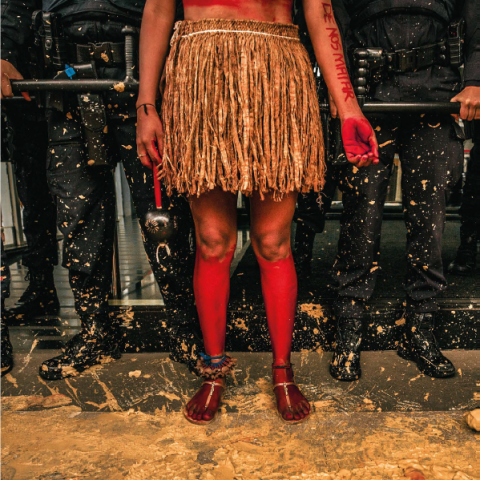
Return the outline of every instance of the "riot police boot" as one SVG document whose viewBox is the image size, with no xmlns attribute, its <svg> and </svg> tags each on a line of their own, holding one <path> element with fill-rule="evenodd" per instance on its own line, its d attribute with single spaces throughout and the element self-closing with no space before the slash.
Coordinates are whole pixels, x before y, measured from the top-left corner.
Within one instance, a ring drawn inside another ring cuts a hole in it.
<svg viewBox="0 0 480 480">
<path fill-rule="evenodd" d="M 398 353 L 402 358 L 416 362 L 417 366 L 421 372 L 429 376 L 437 378 L 443 378 L 455 375 L 455 368 L 451 361 L 444 356 L 439 349 L 433 332 L 435 316 L 433 313 L 411 313 L 406 315 L 406 323 L 402 337 L 398 347 Z"/>
<path fill-rule="evenodd" d="M 62 354 L 58 356 L 43 362 L 39 369 L 40 376 L 48 380 L 56 380 L 73 376 L 76 376 L 85 370 L 97 364 L 109 363 L 113 361 L 121 358 L 120 343 L 120 332 L 118 326 L 112 326 L 111 321 L 107 318 L 103 319 L 89 319 L 85 321 L 82 320 L 82 327 L 81 331 L 68 341 Z"/>
<path fill-rule="evenodd" d="M 26 277 L 29 279 L 29 285 L 20 298 L 17 303 L 18 306 L 11 311 L 16 315 L 38 316 L 47 315 L 58 315 L 60 306 L 54 282 L 53 272 L 53 268 L 49 269 L 36 269 L 30 268 Z"/>
<path fill-rule="evenodd" d="M 474 274 L 476 266 L 477 243 L 478 235 L 476 226 L 468 224 L 471 222 L 462 222 L 460 233 L 461 242 L 455 259 L 448 267 L 448 272 L 457 275 L 470 275 Z"/>
<path fill-rule="evenodd" d="M 10 315 L 10 312 L 7 311 L 4 306 L 4 301 L 2 298 L 1 309 L 1 374 L 2 376 L 7 373 L 12 369 L 13 365 L 13 352 L 12 345 L 9 338 L 9 332 L 7 322 Z"/>
<path fill-rule="evenodd" d="M 294 247 L 294 256 L 296 268 L 298 274 L 309 274 L 311 270 L 311 265 L 313 254 L 313 246 L 315 238 L 315 231 L 303 222 L 298 220 L 296 229 Z"/>
<path fill-rule="evenodd" d="M 345 381 L 353 381 L 359 379 L 361 374 L 360 357 L 361 350 L 360 348 L 362 337 L 362 320 L 357 318 L 340 318 L 337 323 L 336 344 L 333 356 L 330 365 L 330 373 L 335 379 Z"/>
</svg>

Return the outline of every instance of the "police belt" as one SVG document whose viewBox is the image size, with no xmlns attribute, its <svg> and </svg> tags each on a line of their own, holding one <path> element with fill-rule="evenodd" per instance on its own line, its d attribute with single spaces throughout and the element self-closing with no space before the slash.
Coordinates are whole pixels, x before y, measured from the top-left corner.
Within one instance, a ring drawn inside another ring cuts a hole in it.
<svg viewBox="0 0 480 480">
<path fill-rule="evenodd" d="M 447 41 L 436 43 L 410 49 L 401 49 L 390 52 L 385 52 L 384 56 L 385 62 L 384 68 L 386 72 L 405 73 L 435 65 L 447 66 L 451 64 L 449 57 L 449 50 Z"/>
<path fill-rule="evenodd" d="M 85 45 L 79 44 L 67 44 L 69 61 L 72 63 L 89 63 L 93 60 L 97 62 L 103 62 L 105 66 L 125 66 L 125 43 L 119 43 L 103 42 L 101 43 L 93 43 Z"/>
</svg>

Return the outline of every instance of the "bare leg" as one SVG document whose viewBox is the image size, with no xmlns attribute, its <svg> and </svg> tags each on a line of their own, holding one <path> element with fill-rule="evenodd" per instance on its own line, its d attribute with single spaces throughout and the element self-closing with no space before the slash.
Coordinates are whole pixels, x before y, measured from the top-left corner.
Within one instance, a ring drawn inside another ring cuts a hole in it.
<svg viewBox="0 0 480 480">
<path fill-rule="evenodd" d="M 259 194 L 254 194 L 251 203 L 251 233 L 252 243 L 261 271 L 262 290 L 272 345 L 273 355 L 273 376 L 274 384 L 293 382 L 293 372 L 290 366 L 291 347 L 297 298 L 297 279 L 291 250 L 290 237 L 290 230 L 297 197 L 296 193 L 288 195 L 280 202 L 274 202 L 270 196 L 261 201 Z M 282 387 L 276 387 L 277 407 L 284 420 L 289 421 L 299 421 L 309 415 L 310 405 L 296 385 L 287 385 L 288 397 Z"/>
<path fill-rule="evenodd" d="M 194 277 L 194 289 L 196 304 L 205 345 L 206 354 L 212 357 L 222 356 L 225 349 L 226 317 L 230 286 L 229 271 L 235 248 L 237 235 L 236 218 L 236 195 L 224 192 L 219 187 L 210 192 L 203 194 L 199 197 L 190 197 L 190 203 L 196 230 L 196 259 Z M 220 386 L 212 388 L 211 384 L 204 384 L 186 406 L 187 416 L 190 420 L 207 422 L 212 420 L 219 406 L 221 395 L 224 385 L 224 380 L 218 379 L 214 382 Z M 206 401 L 212 392 L 210 402 Z"/>
</svg>

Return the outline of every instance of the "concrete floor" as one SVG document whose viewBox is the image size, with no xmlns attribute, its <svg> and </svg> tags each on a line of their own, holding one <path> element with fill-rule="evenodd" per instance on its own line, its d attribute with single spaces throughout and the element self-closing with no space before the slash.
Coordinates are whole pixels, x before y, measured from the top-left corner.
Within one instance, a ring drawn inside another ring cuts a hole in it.
<svg viewBox="0 0 480 480">
<path fill-rule="evenodd" d="M 365 352 L 362 357 L 363 376 L 358 382 L 346 383 L 333 380 L 328 373 L 329 353 L 294 353 L 297 382 L 315 408 L 309 421 L 297 426 L 285 426 L 275 414 L 274 397 L 271 390 L 270 353 L 237 353 L 238 367 L 226 393 L 220 415 L 214 423 L 205 427 L 192 425 L 183 418 L 182 407 L 199 385 L 199 380 L 191 375 L 184 366 L 171 362 L 166 354 L 126 354 L 117 362 L 96 367 L 75 378 L 53 382 L 43 382 L 37 375 L 39 362 L 57 352 L 45 351 L 15 355 L 15 369 L 2 380 L 2 479 L 200 479 L 204 480 L 249 479 L 402 479 L 409 466 L 422 471 L 425 479 L 444 480 L 480 479 L 479 437 L 469 429 L 463 418 L 466 412 L 479 404 L 479 351 L 446 351 L 457 367 L 457 375 L 450 379 L 438 380 L 420 375 L 415 366 L 397 357 L 395 352 Z"/>
<path fill-rule="evenodd" d="M 2 480 L 52 479 L 133 480 L 165 479 L 236 480 L 254 479 L 391 480 L 480 480 L 479 434 L 470 430 L 463 419 L 466 412 L 480 405 L 480 354 L 478 350 L 450 350 L 445 352 L 457 367 L 455 378 L 440 380 L 420 375 L 414 364 L 399 358 L 394 351 L 369 351 L 362 354 L 362 377 L 358 382 L 344 383 L 333 380 L 327 371 L 331 354 L 322 350 L 306 352 L 297 337 L 298 352 L 293 355 L 297 381 L 314 408 L 310 420 L 298 426 L 284 425 L 276 414 L 272 389 L 269 353 L 235 353 L 238 367 L 226 393 L 218 420 L 206 427 L 191 425 L 182 416 L 183 407 L 201 383 L 184 366 L 171 362 L 165 353 L 127 353 L 117 362 L 98 366 L 77 377 L 55 382 L 45 382 L 36 374 L 42 361 L 60 353 L 56 348 L 78 330 L 78 320 L 74 314 L 65 275 L 59 285 L 63 308 L 61 318 L 14 324 L 10 331 L 15 353 L 15 368 L 2 379 Z M 400 298 L 403 257 L 397 244 L 405 241 L 389 229 L 385 236 L 385 271 L 398 273 L 394 283 L 388 275 L 380 276 L 376 302 L 391 308 Z M 477 317 L 471 319 L 472 328 L 465 330 L 466 320 L 460 321 L 458 302 L 464 302 L 467 313 L 478 310 L 478 277 L 451 280 L 450 297 L 440 299 L 452 312 L 451 318 L 458 336 L 475 335 Z M 327 272 L 334 254 L 337 230 L 331 229 L 318 239 L 314 268 L 321 282 L 303 278 L 302 292 L 321 298 L 329 296 Z M 243 282 L 232 283 L 233 296 L 242 299 L 246 285 L 250 290 L 248 299 L 260 297 L 258 285 L 246 277 L 247 257 L 236 276 L 243 275 Z M 143 258 L 140 269 L 137 261 L 124 265 L 124 283 L 137 284 L 149 267 Z M 159 298 L 153 281 L 128 295 Z M 23 271 L 14 269 L 15 282 L 11 305 L 24 289 Z M 259 333 L 251 330 L 247 339 L 250 347 L 256 342 L 260 348 L 268 339 L 265 328 Z M 447 246 L 446 262 L 451 258 L 457 244 L 454 238 Z M 301 320 L 295 336 L 300 337 L 303 330 Z M 153 315 L 146 320 L 158 323 L 160 317 Z M 139 259 L 144 256 L 141 245 L 137 245 Z M 460 340 L 450 341 L 444 345 L 458 346 Z M 312 300 L 307 297 L 301 300 L 307 307 Z M 382 309 L 377 317 L 384 322 Z"/>
</svg>

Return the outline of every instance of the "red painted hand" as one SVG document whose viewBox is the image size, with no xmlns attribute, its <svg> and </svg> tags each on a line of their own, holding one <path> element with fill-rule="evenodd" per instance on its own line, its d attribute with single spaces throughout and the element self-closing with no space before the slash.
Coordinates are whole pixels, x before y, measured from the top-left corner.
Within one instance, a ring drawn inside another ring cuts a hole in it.
<svg viewBox="0 0 480 480">
<path fill-rule="evenodd" d="M 366 118 L 362 116 L 352 116 L 343 120 L 342 125 L 342 137 L 345 151 L 348 161 L 358 167 L 364 167 L 372 164 L 378 164 L 379 161 L 378 146 L 375 134 L 370 124 Z"/>
</svg>

